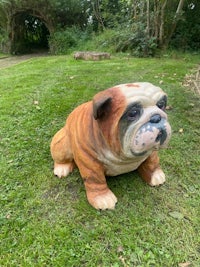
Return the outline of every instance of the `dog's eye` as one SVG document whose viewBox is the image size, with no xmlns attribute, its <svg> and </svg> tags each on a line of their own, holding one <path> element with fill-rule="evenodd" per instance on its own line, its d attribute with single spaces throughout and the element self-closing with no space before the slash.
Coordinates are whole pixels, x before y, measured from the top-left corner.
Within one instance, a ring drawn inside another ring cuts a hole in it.
<svg viewBox="0 0 200 267">
<path fill-rule="evenodd" d="M 133 121 L 137 120 L 140 115 L 140 108 L 138 107 L 133 107 L 128 113 L 127 115 L 128 119 L 128 120 Z"/>
<path fill-rule="evenodd" d="M 167 98 L 165 95 L 162 99 L 157 102 L 157 104 L 158 108 L 159 108 L 164 111 L 165 111 L 167 103 Z"/>
</svg>

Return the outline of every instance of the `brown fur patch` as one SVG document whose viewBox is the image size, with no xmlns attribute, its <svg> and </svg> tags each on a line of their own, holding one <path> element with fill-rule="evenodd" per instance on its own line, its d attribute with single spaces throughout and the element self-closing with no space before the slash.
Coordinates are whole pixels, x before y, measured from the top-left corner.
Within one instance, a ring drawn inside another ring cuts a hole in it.
<svg viewBox="0 0 200 267">
<path fill-rule="evenodd" d="M 131 84 L 126 84 L 126 87 L 133 87 L 140 88 L 140 85 L 139 84 L 129 83 Z"/>
<path fill-rule="evenodd" d="M 115 87 L 108 89 L 109 96 L 110 94 L 112 98 L 111 104 L 111 108 L 109 114 L 104 119 L 100 120 L 97 121 L 102 132 L 106 140 L 106 141 L 113 152 L 119 153 L 119 152 L 121 148 L 118 131 L 119 131 L 119 125 L 118 125 L 120 117 L 121 117 L 126 107 L 126 100 L 124 96 L 118 87 Z"/>
</svg>

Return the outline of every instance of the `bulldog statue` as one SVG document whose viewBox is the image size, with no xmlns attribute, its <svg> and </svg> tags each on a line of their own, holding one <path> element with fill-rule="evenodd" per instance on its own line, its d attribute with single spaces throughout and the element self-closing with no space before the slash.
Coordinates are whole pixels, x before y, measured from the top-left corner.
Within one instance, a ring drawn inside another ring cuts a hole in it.
<svg viewBox="0 0 200 267">
<path fill-rule="evenodd" d="M 150 83 L 144 82 L 133 83 L 118 85 L 98 93 L 94 96 L 93 100 L 79 106 L 68 116 L 65 126 L 59 131 L 54 136 L 51 143 L 51 152 L 54 162 L 54 174 L 60 178 L 66 176 L 77 166 L 83 179 L 87 196 L 89 202 L 94 208 L 103 210 L 108 209 L 114 209 L 117 202 L 116 197 L 107 185 L 105 176 L 114 176 L 132 171 L 137 170 L 142 178 L 151 186 L 157 186 L 165 183 L 165 175 L 159 164 L 158 149 L 166 146 L 170 138 L 171 130 L 165 111 L 167 101 L 167 97 L 161 88 L 157 87 Z"/>
</svg>

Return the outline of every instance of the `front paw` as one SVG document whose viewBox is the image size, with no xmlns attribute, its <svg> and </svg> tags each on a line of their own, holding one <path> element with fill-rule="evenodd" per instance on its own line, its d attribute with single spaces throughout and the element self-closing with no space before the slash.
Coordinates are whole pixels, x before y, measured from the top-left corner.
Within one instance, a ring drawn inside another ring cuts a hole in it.
<svg viewBox="0 0 200 267">
<path fill-rule="evenodd" d="M 160 169 L 157 169 L 153 172 L 150 183 L 149 184 L 149 185 L 154 186 L 158 186 L 164 183 L 165 181 L 165 176 L 164 172 Z"/>
<path fill-rule="evenodd" d="M 54 175 L 55 175 L 60 178 L 65 177 L 71 172 L 72 172 L 73 168 L 73 163 L 60 164 L 56 163 L 54 165 Z"/>
<path fill-rule="evenodd" d="M 116 197 L 110 189 L 108 189 L 105 193 L 101 194 L 95 194 L 95 196 L 94 197 L 93 193 L 88 193 L 87 191 L 87 195 L 89 203 L 96 209 L 103 210 L 109 209 L 113 210 L 115 207 L 116 202 L 117 204 L 117 199 Z"/>
</svg>

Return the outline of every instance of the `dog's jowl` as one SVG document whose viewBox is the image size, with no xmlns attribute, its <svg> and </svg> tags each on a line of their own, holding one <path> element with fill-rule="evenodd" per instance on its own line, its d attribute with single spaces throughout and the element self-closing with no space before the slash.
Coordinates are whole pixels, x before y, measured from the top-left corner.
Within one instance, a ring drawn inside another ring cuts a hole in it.
<svg viewBox="0 0 200 267">
<path fill-rule="evenodd" d="M 117 199 L 113 192 L 108 188 L 105 176 L 113 176 L 132 171 L 137 170 L 142 178 L 151 186 L 157 186 L 165 183 L 165 175 L 160 166 L 157 150 L 167 145 L 171 135 L 171 129 L 165 111 L 167 101 L 167 97 L 161 88 L 155 86 L 149 83 L 133 83 L 118 85 L 100 92 L 94 96 L 93 100 L 79 106 L 68 116 L 65 126 L 55 134 L 51 143 L 51 152 L 54 162 L 54 174 L 59 177 L 65 177 L 77 166 L 83 179 L 89 203 L 96 209 L 114 209 Z"/>
</svg>

